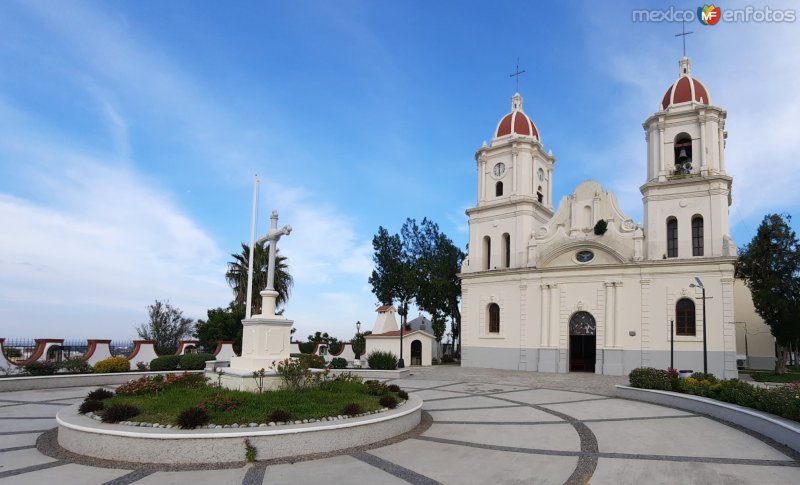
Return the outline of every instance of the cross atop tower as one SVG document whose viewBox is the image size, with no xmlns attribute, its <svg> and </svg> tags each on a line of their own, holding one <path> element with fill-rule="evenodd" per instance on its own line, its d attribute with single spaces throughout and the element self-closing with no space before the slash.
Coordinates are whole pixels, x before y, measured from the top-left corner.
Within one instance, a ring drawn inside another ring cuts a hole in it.
<svg viewBox="0 0 800 485">
<path fill-rule="evenodd" d="M 524 70 L 520 71 L 519 68 L 519 59 L 518 57 L 515 73 L 511 74 L 510 77 L 515 77 L 516 79 L 516 90 L 515 92 L 519 93 L 519 76 L 527 71 Z"/>
<path fill-rule="evenodd" d="M 693 32 L 693 31 L 686 32 L 685 29 L 685 20 L 682 20 L 682 33 L 678 34 L 675 34 L 676 37 L 682 37 L 683 45 L 683 57 L 686 57 L 686 36 L 694 33 Z"/>
</svg>

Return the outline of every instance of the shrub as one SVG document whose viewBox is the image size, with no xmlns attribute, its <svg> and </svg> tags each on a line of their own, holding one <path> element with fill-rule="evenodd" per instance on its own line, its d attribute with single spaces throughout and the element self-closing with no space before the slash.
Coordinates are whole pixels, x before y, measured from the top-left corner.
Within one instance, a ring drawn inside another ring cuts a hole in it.
<svg viewBox="0 0 800 485">
<path fill-rule="evenodd" d="M 92 367 L 86 362 L 80 358 L 69 358 L 71 359 L 66 359 L 59 363 L 58 367 L 67 373 L 75 374 L 82 373 L 92 373 Z"/>
<path fill-rule="evenodd" d="M 700 372 L 696 372 L 692 374 L 689 376 L 699 381 L 703 381 L 704 380 L 708 381 L 713 384 L 717 383 L 718 379 L 712 374 L 708 374 Z"/>
<path fill-rule="evenodd" d="M 329 354 L 333 355 L 337 355 L 341 353 L 343 346 L 342 342 L 340 342 L 337 340 L 331 340 L 328 344 L 328 350 Z"/>
<path fill-rule="evenodd" d="M 400 387 L 399 386 L 395 384 L 392 384 L 388 386 L 388 391 L 397 393 L 396 392 L 400 391 Z"/>
<path fill-rule="evenodd" d="M 267 421 L 274 422 L 287 422 L 291 420 L 292 416 L 290 412 L 281 409 L 277 409 L 271 413 Z"/>
<path fill-rule="evenodd" d="M 38 361 L 25 365 L 24 368 L 27 373 L 33 376 L 48 375 L 52 375 L 56 374 L 58 370 L 58 366 L 55 362 L 47 361 Z"/>
<path fill-rule="evenodd" d="M 282 386 L 284 389 L 295 390 L 302 388 L 311 377 L 312 373 L 302 360 L 285 359 L 276 364 L 275 369 L 282 381 Z"/>
<path fill-rule="evenodd" d="M 326 363 L 324 357 L 316 355 L 310 354 L 303 354 L 299 357 L 299 361 L 304 364 L 308 368 L 314 368 L 321 369 L 325 367 Z"/>
<path fill-rule="evenodd" d="M 403 390 L 399 390 L 397 393 L 398 397 L 399 397 L 404 400 L 408 400 L 409 396 L 407 392 Z"/>
<path fill-rule="evenodd" d="M 604 219 L 599 219 L 595 225 L 594 228 L 594 234 L 597 235 L 601 236 L 607 232 L 608 225 L 607 221 L 603 220 Z"/>
<path fill-rule="evenodd" d="M 141 361 L 137 361 L 136 364 L 137 370 L 141 371 L 145 371 L 149 370 L 149 367 L 147 363 Z"/>
<path fill-rule="evenodd" d="M 87 394 L 86 400 L 92 400 L 101 401 L 113 397 L 114 393 L 111 391 L 101 388 L 99 388 L 92 391 Z"/>
<path fill-rule="evenodd" d="M 389 390 L 387 386 L 379 381 L 375 380 L 370 380 L 363 382 L 367 387 L 367 391 L 369 394 L 379 396 L 387 394 Z"/>
<path fill-rule="evenodd" d="M 79 407 L 79 414 L 85 414 L 89 412 L 95 412 L 104 409 L 104 404 L 101 400 L 96 400 L 86 399 Z"/>
<path fill-rule="evenodd" d="M 231 396 L 227 396 L 222 394 L 219 394 L 211 398 L 203 401 L 197 406 L 200 408 L 207 411 L 216 411 L 227 412 L 236 409 L 242 402 L 240 398 L 235 398 Z"/>
<path fill-rule="evenodd" d="M 396 398 L 390 395 L 387 395 L 380 398 L 379 402 L 382 406 L 391 409 L 397 408 L 398 402 Z"/>
<path fill-rule="evenodd" d="M 395 370 L 397 367 L 398 360 L 395 354 L 391 352 L 377 351 L 373 351 L 368 355 L 367 360 L 368 364 L 371 369 L 384 370 Z"/>
<path fill-rule="evenodd" d="M 165 355 L 153 359 L 150 363 L 150 371 L 168 371 L 177 370 L 180 363 L 181 357 L 176 355 Z"/>
<path fill-rule="evenodd" d="M 357 403 L 349 403 L 343 408 L 342 413 L 344 415 L 351 416 L 355 416 L 363 413 L 363 408 Z"/>
<path fill-rule="evenodd" d="M 644 389 L 673 390 L 673 380 L 668 371 L 649 367 L 643 367 L 632 370 L 629 375 L 630 386 Z"/>
<path fill-rule="evenodd" d="M 183 429 L 193 429 L 208 424 L 209 420 L 209 415 L 205 410 L 197 406 L 191 407 L 181 412 L 176 419 L 176 424 Z"/>
<path fill-rule="evenodd" d="M 333 358 L 329 364 L 329 367 L 333 369 L 342 369 L 346 368 L 348 364 L 346 358 L 337 357 Z"/>
<path fill-rule="evenodd" d="M 363 379 L 359 376 L 356 375 L 349 372 L 347 372 L 340 374 L 333 379 L 336 381 L 350 383 L 362 383 Z"/>
<path fill-rule="evenodd" d="M 125 421 L 136 416 L 140 413 L 139 409 L 134 406 L 127 404 L 117 404 L 107 407 L 103 413 L 102 421 L 108 423 L 117 423 L 121 421 Z"/>
<path fill-rule="evenodd" d="M 179 366 L 181 370 L 201 370 L 205 368 L 205 362 L 209 360 L 216 360 L 215 355 L 208 353 L 191 353 L 180 356 Z"/>
<path fill-rule="evenodd" d="M 126 372 L 130 370 L 130 362 L 124 357 L 112 357 L 95 363 L 94 368 L 94 373 L 111 373 Z"/>
<path fill-rule="evenodd" d="M 441 362 L 442 363 L 453 363 L 454 361 L 454 357 L 450 355 L 446 355 L 442 357 Z"/>
<path fill-rule="evenodd" d="M 117 395 L 140 395 L 158 391 L 163 388 L 163 382 L 157 382 L 151 377 L 143 377 L 136 380 L 129 381 L 121 385 L 116 390 Z"/>
<path fill-rule="evenodd" d="M 316 346 L 316 342 L 312 341 L 307 341 L 309 342 L 298 342 L 298 346 L 301 353 L 304 354 L 311 354 L 314 350 Z"/>
</svg>

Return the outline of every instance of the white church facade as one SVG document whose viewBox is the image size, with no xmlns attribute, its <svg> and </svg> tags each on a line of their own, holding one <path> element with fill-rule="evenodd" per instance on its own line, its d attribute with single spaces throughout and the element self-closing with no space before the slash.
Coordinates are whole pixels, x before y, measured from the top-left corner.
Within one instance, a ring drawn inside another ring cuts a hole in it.
<svg viewBox="0 0 800 485">
<path fill-rule="evenodd" d="M 643 122 L 647 145 L 647 176 L 640 188 L 644 205 L 644 222 L 639 226 L 622 212 L 614 195 L 593 181 L 583 182 L 554 208 L 552 192 L 556 158 L 544 149 L 538 128 L 523 110 L 523 99 L 517 92 L 512 99 L 512 111 L 499 121 L 492 141 L 477 150 L 477 205 L 469 210 L 469 253 L 462 268 L 462 366 L 550 372 L 584 371 L 621 376 L 640 366 L 669 367 L 672 354 L 675 368 L 703 371 L 704 325 L 706 336 L 708 371 L 726 379 L 737 376 L 734 312 L 734 266 L 737 250 L 728 233 L 732 178 L 725 172 L 725 111 L 711 102 L 705 86 L 692 76 L 690 59 L 683 57 L 679 63 L 679 78 L 670 85 L 657 111 Z"/>
</svg>

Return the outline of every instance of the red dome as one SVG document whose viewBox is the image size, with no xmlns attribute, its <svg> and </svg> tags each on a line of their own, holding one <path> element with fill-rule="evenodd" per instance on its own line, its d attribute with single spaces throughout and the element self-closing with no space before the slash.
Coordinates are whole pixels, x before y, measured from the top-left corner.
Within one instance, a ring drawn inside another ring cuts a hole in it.
<svg viewBox="0 0 800 485">
<path fill-rule="evenodd" d="M 538 140 L 540 140 L 538 129 L 535 124 L 522 110 L 522 97 L 517 93 L 512 99 L 512 112 L 502 118 L 496 129 L 495 138 L 506 136 L 512 133 L 525 136 L 532 136 Z"/>
<path fill-rule="evenodd" d="M 710 105 L 710 98 L 708 92 L 705 87 L 699 80 L 695 79 L 691 76 L 691 64 L 688 58 L 683 58 L 680 62 L 681 71 L 679 79 L 669 87 L 664 96 L 661 103 L 661 109 L 664 110 L 673 105 L 692 101 L 706 105 Z"/>
</svg>

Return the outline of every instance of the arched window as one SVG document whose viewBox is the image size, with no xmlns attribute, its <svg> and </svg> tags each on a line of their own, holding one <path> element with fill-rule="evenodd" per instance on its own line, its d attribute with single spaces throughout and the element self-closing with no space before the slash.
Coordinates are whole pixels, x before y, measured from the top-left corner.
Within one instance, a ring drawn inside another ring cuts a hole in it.
<svg viewBox="0 0 800 485">
<path fill-rule="evenodd" d="M 491 240 L 489 236 L 485 236 L 483 239 L 484 243 L 484 269 L 491 269 Z"/>
<path fill-rule="evenodd" d="M 676 304 L 675 327 L 676 335 L 683 336 L 696 336 L 695 313 L 695 305 L 693 301 L 687 298 L 681 298 Z"/>
<path fill-rule="evenodd" d="M 678 226 L 677 219 L 673 217 L 667 218 L 667 257 L 678 257 Z"/>
<path fill-rule="evenodd" d="M 489 333 L 500 333 L 500 310 L 499 306 L 495 303 L 491 303 L 488 307 Z"/>
<path fill-rule="evenodd" d="M 503 265 L 506 269 L 510 267 L 511 258 L 510 235 L 506 233 L 502 235 L 504 250 L 503 261 Z"/>
<path fill-rule="evenodd" d="M 692 218 L 691 224 L 692 226 L 692 248 L 693 256 L 704 256 L 704 231 L 703 216 L 697 215 Z"/>
<path fill-rule="evenodd" d="M 495 190 L 495 194 L 498 198 L 499 197 L 503 195 L 503 182 L 499 181 L 496 184 Z"/>
<path fill-rule="evenodd" d="M 540 186 L 538 186 L 537 191 L 537 198 L 539 203 L 542 203 L 543 201 L 543 196 L 542 187 Z"/>
<path fill-rule="evenodd" d="M 675 173 L 680 174 L 686 174 L 691 173 L 692 167 L 692 139 L 687 133 L 679 133 L 674 140 L 674 157 Z"/>
</svg>

